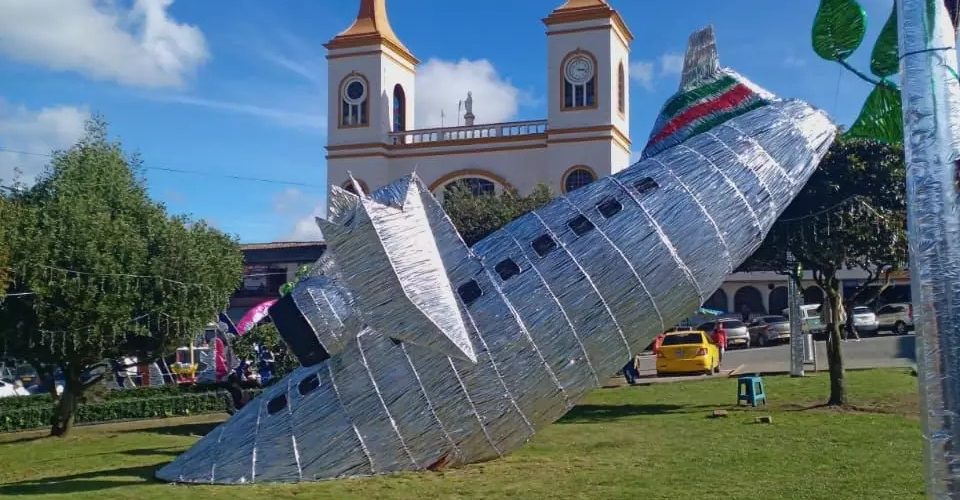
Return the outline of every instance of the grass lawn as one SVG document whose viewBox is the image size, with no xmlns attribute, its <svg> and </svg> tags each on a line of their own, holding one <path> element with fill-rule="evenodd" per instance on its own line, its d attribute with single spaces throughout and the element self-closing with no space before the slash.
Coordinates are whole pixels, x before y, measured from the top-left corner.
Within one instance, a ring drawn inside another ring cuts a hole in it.
<svg viewBox="0 0 960 500">
<path fill-rule="evenodd" d="M 152 473 L 225 418 L 217 415 L 82 427 L 65 439 L 45 438 L 38 432 L 0 435 L 0 497 L 67 494 L 72 498 L 365 498 L 514 498 L 777 499 L 903 499 L 924 497 L 916 378 L 904 370 L 848 371 L 849 389 L 856 409 L 840 410 L 810 408 L 827 398 L 828 380 L 826 373 L 800 379 L 765 377 L 770 404 L 767 408 L 735 410 L 730 401 L 735 400 L 736 380 L 726 379 L 595 390 L 564 419 L 542 431 L 526 446 L 504 459 L 441 472 L 407 473 L 393 476 L 286 485 L 223 486 L 174 486 L 153 481 Z M 729 418 L 706 419 L 713 409 L 731 409 Z M 752 423 L 757 415 L 772 415 L 773 425 Z"/>
</svg>

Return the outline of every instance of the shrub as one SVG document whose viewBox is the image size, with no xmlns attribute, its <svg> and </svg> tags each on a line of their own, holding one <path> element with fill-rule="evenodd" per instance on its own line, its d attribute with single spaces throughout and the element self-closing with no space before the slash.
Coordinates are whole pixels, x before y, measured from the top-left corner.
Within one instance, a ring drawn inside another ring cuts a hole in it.
<svg viewBox="0 0 960 500">
<path fill-rule="evenodd" d="M 230 395 L 226 391 L 205 386 L 187 388 L 165 387 L 134 389 L 110 392 L 105 400 L 97 402 L 84 402 L 77 409 L 76 424 L 90 424 L 124 420 L 160 418 L 222 412 L 226 411 L 233 404 Z M 49 395 L 37 395 L 25 397 L 13 397 L 0 400 L 0 432 L 9 432 L 39 428 L 51 425 L 54 409 L 53 403 Z M 251 390 L 254 396 L 258 395 L 259 390 Z"/>
</svg>

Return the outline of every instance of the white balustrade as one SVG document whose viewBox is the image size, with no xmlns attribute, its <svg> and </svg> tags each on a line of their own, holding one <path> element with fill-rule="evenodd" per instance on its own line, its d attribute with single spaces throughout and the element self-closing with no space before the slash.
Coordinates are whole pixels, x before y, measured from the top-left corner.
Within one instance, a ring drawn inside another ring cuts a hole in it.
<svg viewBox="0 0 960 500">
<path fill-rule="evenodd" d="M 400 132 L 389 133 L 390 143 L 398 146 L 456 141 L 468 141 L 480 139 L 546 134 L 547 120 L 535 120 L 533 121 L 511 122 L 458 127 L 454 127 L 423 129 Z"/>
</svg>

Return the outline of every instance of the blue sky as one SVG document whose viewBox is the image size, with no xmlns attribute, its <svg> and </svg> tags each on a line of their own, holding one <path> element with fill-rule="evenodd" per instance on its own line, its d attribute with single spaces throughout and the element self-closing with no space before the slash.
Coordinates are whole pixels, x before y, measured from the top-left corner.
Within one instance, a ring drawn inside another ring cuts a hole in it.
<svg viewBox="0 0 960 500">
<path fill-rule="evenodd" d="M 352 23 L 360 0 L 177 0 L 33 0 L 0 2 L 0 148 L 41 154 L 69 145 L 80 135 L 84 118 L 98 112 L 109 121 L 112 134 L 143 158 L 151 195 L 165 202 L 171 211 L 205 219 L 246 242 L 317 238 L 311 216 L 323 213 L 325 176 L 326 78 L 325 42 Z M 683 3 L 646 0 L 611 0 L 635 34 L 632 50 L 632 140 L 639 151 L 661 105 L 677 87 L 679 63 L 689 32 L 710 23 L 716 28 L 722 65 L 733 68 L 780 96 L 802 98 L 827 111 L 838 123 L 852 123 L 870 87 L 835 65 L 819 60 L 810 47 L 810 32 L 817 0 L 691 0 Z M 562 0 L 387 0 L 393 29 L 421 62 L 417 111 L 427 126 L 442 106 L 450 117 L 465 89 L 475 90 L 477 121 L 545 118 L 546 42 L 542 20 Z M 852 62 L 865 70 L 872 43 L 892 8 L 892 0 L 861 0 L 869 16 L 867 40 Z M 8 182 L 15 167 L 25 172 L 28 181 L 46 162 L 42 156 L 0 152 L 0 179 Z M 240 180 L 229 176 L 289 181 L 298 185 Z M 438 81 L 455 82 L 429 94 L 424 87 Z M 160 169 L 196 170 L 207 175 L 175 173 Z"/>
</svg>

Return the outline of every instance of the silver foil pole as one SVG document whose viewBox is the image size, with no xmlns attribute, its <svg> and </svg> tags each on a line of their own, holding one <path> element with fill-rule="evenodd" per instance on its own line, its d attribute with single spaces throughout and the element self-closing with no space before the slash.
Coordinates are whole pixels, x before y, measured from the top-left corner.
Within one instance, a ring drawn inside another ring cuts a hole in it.
<svg viewBox="0 0 960 500">
<path fill-rule="evenodd" d="M 788 300 L 790 327 L 790 372 L 792 377 L 800 377 L 804 376 L 804 332 L 802 326 L 802 322 L 800 309 L 801 297 L 796 279 L 792 276 L 788 278 Z M 790 253 L 787 258 L 793 262 L 793 257 Z M 797 271 L 797 277 L 802 276 Z M 799 269 L 799 263 L 796 268 Z"/>
<path fill-rule="evenodd" d="M 960 498 L 960 483 L 958 477 L 960 454 L 956 448 L 960 422 L 957 417 L 960 406 L 960 379 L 958 375 L 960 339 L 960 215 L 957 204 L 957 162 L 960 143 L 960 89 L 957 76 L 957 59 L 953 27 L 943 2 L 939 0 L 899 0 L 898 5 L 899 32 L 907 170 L 907 198 L 910 262 L 917 343 L 919 386 L 925 444 L 926 477 L 927 491 L 930 498 Z"/>
</svg>

